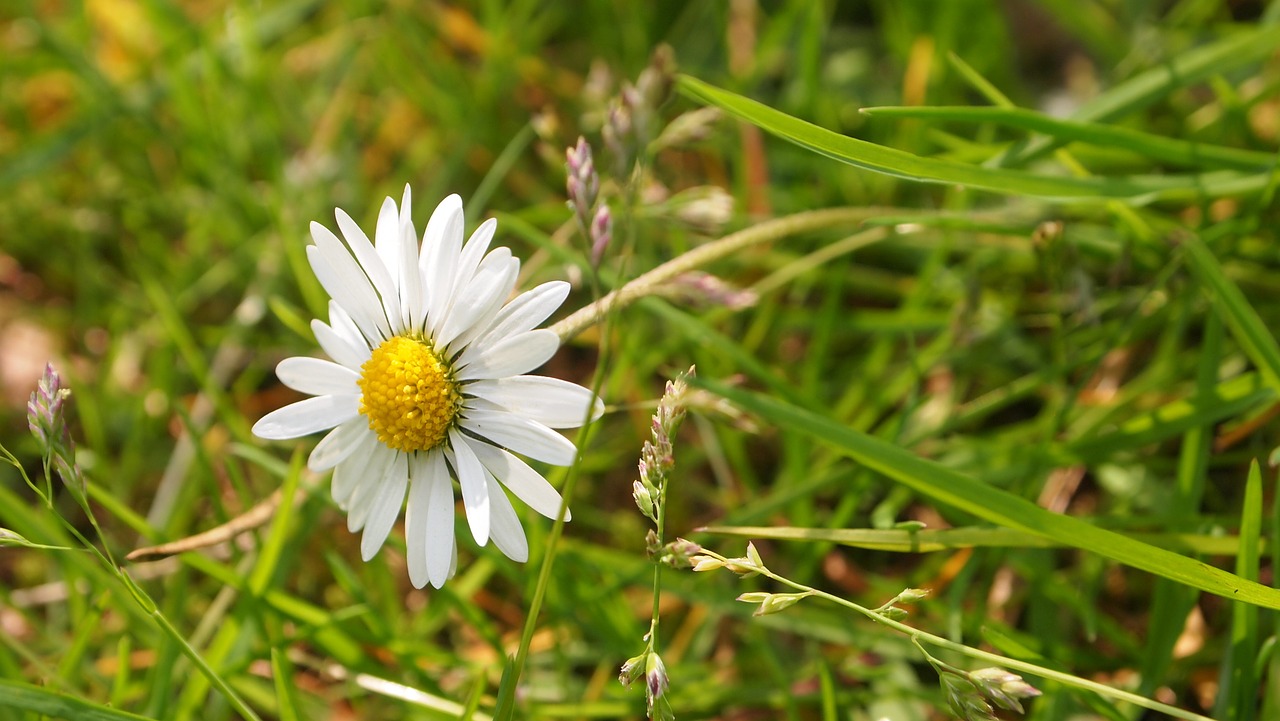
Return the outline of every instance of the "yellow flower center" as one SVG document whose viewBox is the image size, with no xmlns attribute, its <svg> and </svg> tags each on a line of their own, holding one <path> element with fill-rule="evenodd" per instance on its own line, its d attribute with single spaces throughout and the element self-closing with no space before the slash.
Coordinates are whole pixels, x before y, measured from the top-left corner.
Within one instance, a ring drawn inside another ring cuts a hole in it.
<svg viewBox="0 0 1280 721">
<path fill-rule="evenodd" d="M 406 452 L 431 449 L 442 442 L 459 409 L 462 400 L 449 368 L 427 342 L 397 335 L 373 350 L 370 359 L 363 364 L 361 377 L 358 384 L 362 392 L 360 410 L 381 442 L 391 448 Z"/>
</svg>

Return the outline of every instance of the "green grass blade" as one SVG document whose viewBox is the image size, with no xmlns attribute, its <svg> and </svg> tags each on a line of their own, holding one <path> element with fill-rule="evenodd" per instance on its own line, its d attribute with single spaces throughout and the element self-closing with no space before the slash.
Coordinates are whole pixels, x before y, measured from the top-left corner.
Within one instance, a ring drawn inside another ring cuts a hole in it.
<svg viewBox="0 0 1280 721">
<path fill-rule="evenodd" d="M 1213 254 L 1198 236 L 1188 234 L 1182 240 L 1181 245 L 1185 252 L 1191 269 L 1209 292 L 1236 340 L 1256 366 L 1268 385 L 1280 391 L 1280 347 L 1255 309 L 1251 306 L 1238 286 L 1228 278 Z"/>
<path fill-rule="evenodd" d="M 1174 661 L 1173 651 L 1186 625 L 1188 615 L 1195 606 L 1198 595 L 1193 590 L 1159 578 L 1155 585 L 1147 627 L 1147 651 L 1142 660 L 1139 693 L 1150 696 L 1165 682 Z M 1176 482 L 1169 511 L 1175 519 L 1195 519 L 1203 496 L 1212 440 L 1213 424 L 1205 424 L 1190 428 L 1182 436 L 1178 459 Z M 1198 397 L 1207 397 L 1215 390 L 1225 332 L 1220 315 L 1210 313 L 1206 320 L 1196 376 L 1196 392 Z"/>
<path fill-rule="evenodd" d="M 1230 652 L 1225 657 L 1215 717 L 1232 721 L 1253 721 L 1257 704 L 1258 677 L 1254 673 L 1259 641 L 1258 608 L 1240 603 L 1232 608 Z M 1240 550 L 1236 560 L 1236 574 L 1244 578 L 1257 579 L 1259 572 L 1259 556 L 1256 542 L 1261 538 L 1263 506 L 1261 469 L 1256 459 L 1251 465 L 1246 482 L 1240 530 Z"/>
<path fill-rule="evenodd" d="M 278 707 L 280 721 L 299 721 L 302 717 L 299 712 L 300 706 L 297 696 L 297 691 L 293 677 L 292 665 L 286 657 L 282 649 L 273 646 L 271 650 L 271 659 L 272 673 Z"/>
<path fill-rule="evenodd" d="M 1265 384 L 1258 374 L 1250 373 L 1216 384 L 1209 393 L 1170 402 L 1127 419 L 1116 430 L 1071 441 L 1063 449 L 1072 456 L 1087 461 L 1104 460 L 1115 453 L 1158 442 L 1199 427 L 1209 426 L 1275 400 L 1277 392 Z"/>
<path fill-rule="evenodd" d="M 1092 525 L 1069 516 L 1052 513 L 1031 502 L 868 435 L 843 427 L 824 417 L 779 400 L 728 387 L 699 377 L 690 381 L 713 392 L 781 427 L 799 431 L 829 444 L 860 463 L 936 501 L 1004 527 L 1027 531 L 1223 597 L 1270 608 L 1280 608 L 1280 592 L 1195 560 Z"/>
<path fill-rule="evenodd" d="M 1135 130 L 1095 123 L 1057 119 L 1037 112 L 1021 108 L 983 107 L 909 107 L 885 106 L 862 108 L 861 113 L 874 117 L 907 118 L 926 120 L 991 123 L 1017 129 L 1041 133 L 1063 142 L 1080 142 L 1102 147 L 1120 148 L 1159 161 L 1191 167 L 1215 166 L 1221 168 L 1258 171 L 1268 169 L 1275 165 L 1276 156 L 1268 153 L 1181 140 Z"/>
<path fill-rule="evenodd" d="M 1225 171 L 1193 176 L 1069 177 L 1048 176 L 1022 171 L 971 165 L 949 160 L 922 157 L 907 152 L 842 135 L 802 120 L 740 95 L 713 86 L 689 76 L 679 77 L 680 90 L 695 100 L 714 106 L 779 137 L 833 159 L 861 168 L 908 180 L 965 186 L 1010 195 L 1060 199 L 1107 198 L 1143 203 L 1165 197 L 1194 197 L 1263 192 L 1269 177 L 1266 173 L 1244 175 Z"/>
<path fill-rule="evenodd" d="M 1259 28 L 1221 39 L 1215 43 L 1174 56 L 1164 63 L 1121 83 L 1081 106 L 1073 118 L 1080 121 L 1099 121 L 1112 120 L 1151 103 L 1177 89 L 1196 83 L 1213 74 L 1223 72 L 1262 59 L 1280 46 L 1280 34 L 1273 28 Z M 1021 164 L 1054 146 L 1050 139 L 1038 138 L 1006 153 L 995 162 L 1003 166 Z"/>
<path fill-rule="evenodd" d="M 296 451 L 285 476 L 280 505 L 274 516 L 268 536 L 249 579 L 248 586 L 249 592 L 256 597 L 261 596 L 266 590 L 275 572 L 289 537 L 289 528 L 294 512 L 294 498 L 301 478 L 303 459 L 302 451 Z"/>
<path fill-rule="evenodd" d="M 925 553 L 976 547 L 1031 548 L 1064 547 L 1070 545 L 1041 535 L 1009 528 L 967 527 L 934 530 L 870 529 L 842 529 L 775 526 L 713 526 L 699 529 L 704 532 L 753 539 L 767 539 L 792 541 L 828 542 L 847 546 L 888 552 Z M 1200 534 L 1154 533 L 1125 533 L 1127 537 L 1170 551 L 1220 556 L 1235 556 L 1242 547 L 1238 537 Z"/>
<path fill-rule="evenodd" d="M 0 679 L 0 707 L 36 713 L 46 716 L 71 721 L 145 721 L 149 718 L 59 693 L 46 688 L 10 680 Z"/>
</svg>

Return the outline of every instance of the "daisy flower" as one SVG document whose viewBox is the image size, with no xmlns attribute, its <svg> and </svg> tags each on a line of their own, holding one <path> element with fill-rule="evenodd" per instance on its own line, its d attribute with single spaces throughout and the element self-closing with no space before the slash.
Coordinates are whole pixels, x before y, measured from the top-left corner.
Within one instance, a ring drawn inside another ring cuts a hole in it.
<svg viewBox="0 0 1280 721">
<path fill-rule="evenodd" d="M 373 243 L 344 210 L 336 209 L 337 224 L 346 244 L 319 222 L 309 226 L 315 244 L 306 248 L 309 263 L 330 298 L 328 323 L 311 321 L 316 340 L 333 362 L 309 357 L 287 358 L 277 366 L 277 376 L 288 387 L 313 396 L 267 414 L 254 425 L 253 433 L 262 439 L 291 439 L 329 429 L 310 455 L 307 466 L 315 472 L 333 469 L 332 496 L 347 515 L 350 532 L 362 531 L 361 554 L 367 562 L 383 545 L 407 500 L 405 531 L 410 580 L 419 589 L 429 582 L 438 589 L 456 570 L 454 479 L 458 481 L 471 534 L 480 546 L 491 540 L 511 560 L 527 561 L 527 538 L 505 489 L 542 515 L 557 518 L 562 497 L 543 476 L 515 454 L 553 465 L 571 466 L 577 454 L 575 445 L 552 429 L 577 427 L 602 413 L 603 403 L 580 385 L 528 373 L 549 360 L 560 344 L 555 332 L 535 328 L 562 304 L 570 287 L 563 281 L 547 282 L 508 301 L 521 265 L 506 247 L 490 248 L 497 222 L 488 219 L 463 243 L 463 209 L 459 195 L 445 197 L 428 220 L 420 250 L 410 213 L 411 192 L 407 185 L 400 208 L 388 197 L 380 209 Z"/>
</svg>

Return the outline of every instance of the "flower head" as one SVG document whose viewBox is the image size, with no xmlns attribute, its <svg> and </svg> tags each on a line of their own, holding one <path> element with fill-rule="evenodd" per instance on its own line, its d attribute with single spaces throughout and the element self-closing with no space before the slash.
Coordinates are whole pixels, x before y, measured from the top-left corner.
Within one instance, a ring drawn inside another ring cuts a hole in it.
<svg viewBox="0 0 1280 721">
<path fill-rule="evenodd" d="M 562 281 L 547 282 L 508 301 L 520 264 L 504 246 L 490 250 L 497 222 L 488 219 L 464 243 L 462 201 L 453 194 L 440 203 L 428 222 L 420 248 L 410 214 L 411 192 L 407 186 L 400 207 L 389 197 L 381 206 L 373 243 L 345 211 L 335 211 L 344 242 L 324 226 L 313 221 L 307 255 L 313 271 L 331 298 L 328 323 L 311 321 L 317 342 L 333 361 L 307 357 L 288 358 L 277 366 L 277 375 L 286 386 L 314 396 L 269 413 L 254 425 L 253 432 L 264 439 L 288 439 L 328 430 L 307 460 L 312 471 L 334 470 L 331 494 L 347 513 L 350 531 L 362 531 L 361 554 L 368 561 L 381 548 L 407 500 L 405 530 L 410 578 L 415 587 L 440 586 L 456 571 L 453 481 L 458 480 L 471 533 L 480 546 L 491 540 L 512 560 L 527 561 L 527 539 L 503 487 L 538 512 L 555 519 L 562 501 L 550 483 L 514 453 L 555 465 L 572 465 L 577 448 L 552 428 L 574 428 L 603 411 L 603 403 L 584 387 L 557 379 L 526 374 L 546 362 L 559 346 L 559 338 L 550 330 L 536 329 L 564 300 L 570 287 Z"/>
</svg>

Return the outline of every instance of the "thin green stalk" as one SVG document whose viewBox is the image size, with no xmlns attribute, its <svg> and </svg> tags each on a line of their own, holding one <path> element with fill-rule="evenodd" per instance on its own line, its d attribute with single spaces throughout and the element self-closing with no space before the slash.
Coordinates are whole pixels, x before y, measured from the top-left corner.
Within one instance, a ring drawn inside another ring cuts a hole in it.
<svg viewBox="0 0 1280 721">
<path fill-rule="evenodd" d="M 71 484 L 67 484 L 67 488 L 85 513 L 101 543 L 101 549 L 93 543 L 62 515 L 55 512 L 55 516 L 68 532 L 99 560 L 101 565 L 115 576 L 126 588 L 131 596 L 144 613 L 152 618 L 162 630 L 200 670 L 213 687 L 223 694 L 234 709 L 243 717 L 252 721 L 261 721 L 259 717 L 184 638 L 160 611 L 157 605 L 141 587 L 116 563 L 105 535 L 94 514 L 86 496 Z M 14 458 L 7 450 L 0 447 L 6 457 Z"/>
<path fill-rule="evenodd" d="M 649 650 L 654 653 L 658 653 L 659 641 L 659 630 L 661 587 L 661 577 L 664 564 L 660 560 L 654 564 L 654 574 L 651 623 L 648 640 Z M 657 541 L 654 545 L 656 549 L 662 549 L 665 544 L 665 516 L 667 488 L 668 484 L 664 477 L 659 489 L 659 497 L 655 506 L 655 520 Z"/>
<path fill-rule="evenodd" d="M 803 212 L 763 222 L 689 251 L 641 275 L 550 327 L 564 342 L 574 337 L 587 328 L 599 322 L 610 313 L 621 309 L 642 298 L 651 295 L 670 279 L 753 245 L 774 241 L 792 235 L 835 226 L 859 223 L 884 212 L 880 209 L 864 207 L 843 207 Z"/>
<path fill-rule="evenodd" d="M 850 609 L 874 621 L 906 635 L 914 642 L 921 642 L 1006 668 L 1056 681 L 1065 685 L 1089 691 L 1188 721 L 1214 721 L 1214 719 L 1066 673 L 981 650 L 926 632 L 887 617 L 883 614 L 843 598 L 789 579 L 774 573 L 761 563 L 752 562 L 749 557 L 730 559 L 704 549 L 703 554 L 723 562 L 734 570 L 753 571 L 806 594 L 823 598 Z"/>
<path fill-rule="evenodd" d="M 579 467 L 576 463 L 569 469 L 561 494 L 561 505 L 547 543 L 534 592 L 525 621 L 517 654 L 504 679 L 514 689 L 523 672 L 542 603 L 549 583 L 551 570 L 559 548 L 559 542 L 562 537 L 566 514 L 573 496 L 579 474 Z M 599 395 L 610 349 L 607 332 L 601 334 L 599 359 L 592 385 L 593 392 Z M 494 719 L 509 719 L 514 711 L 514 693 L 510 696 L 500 697 Z M 588 417 L 579 436 L 579 450 L 588 447 L 597 425 Z M 562 343 L 566 338 L 562 335 Z"/>
</svg>

